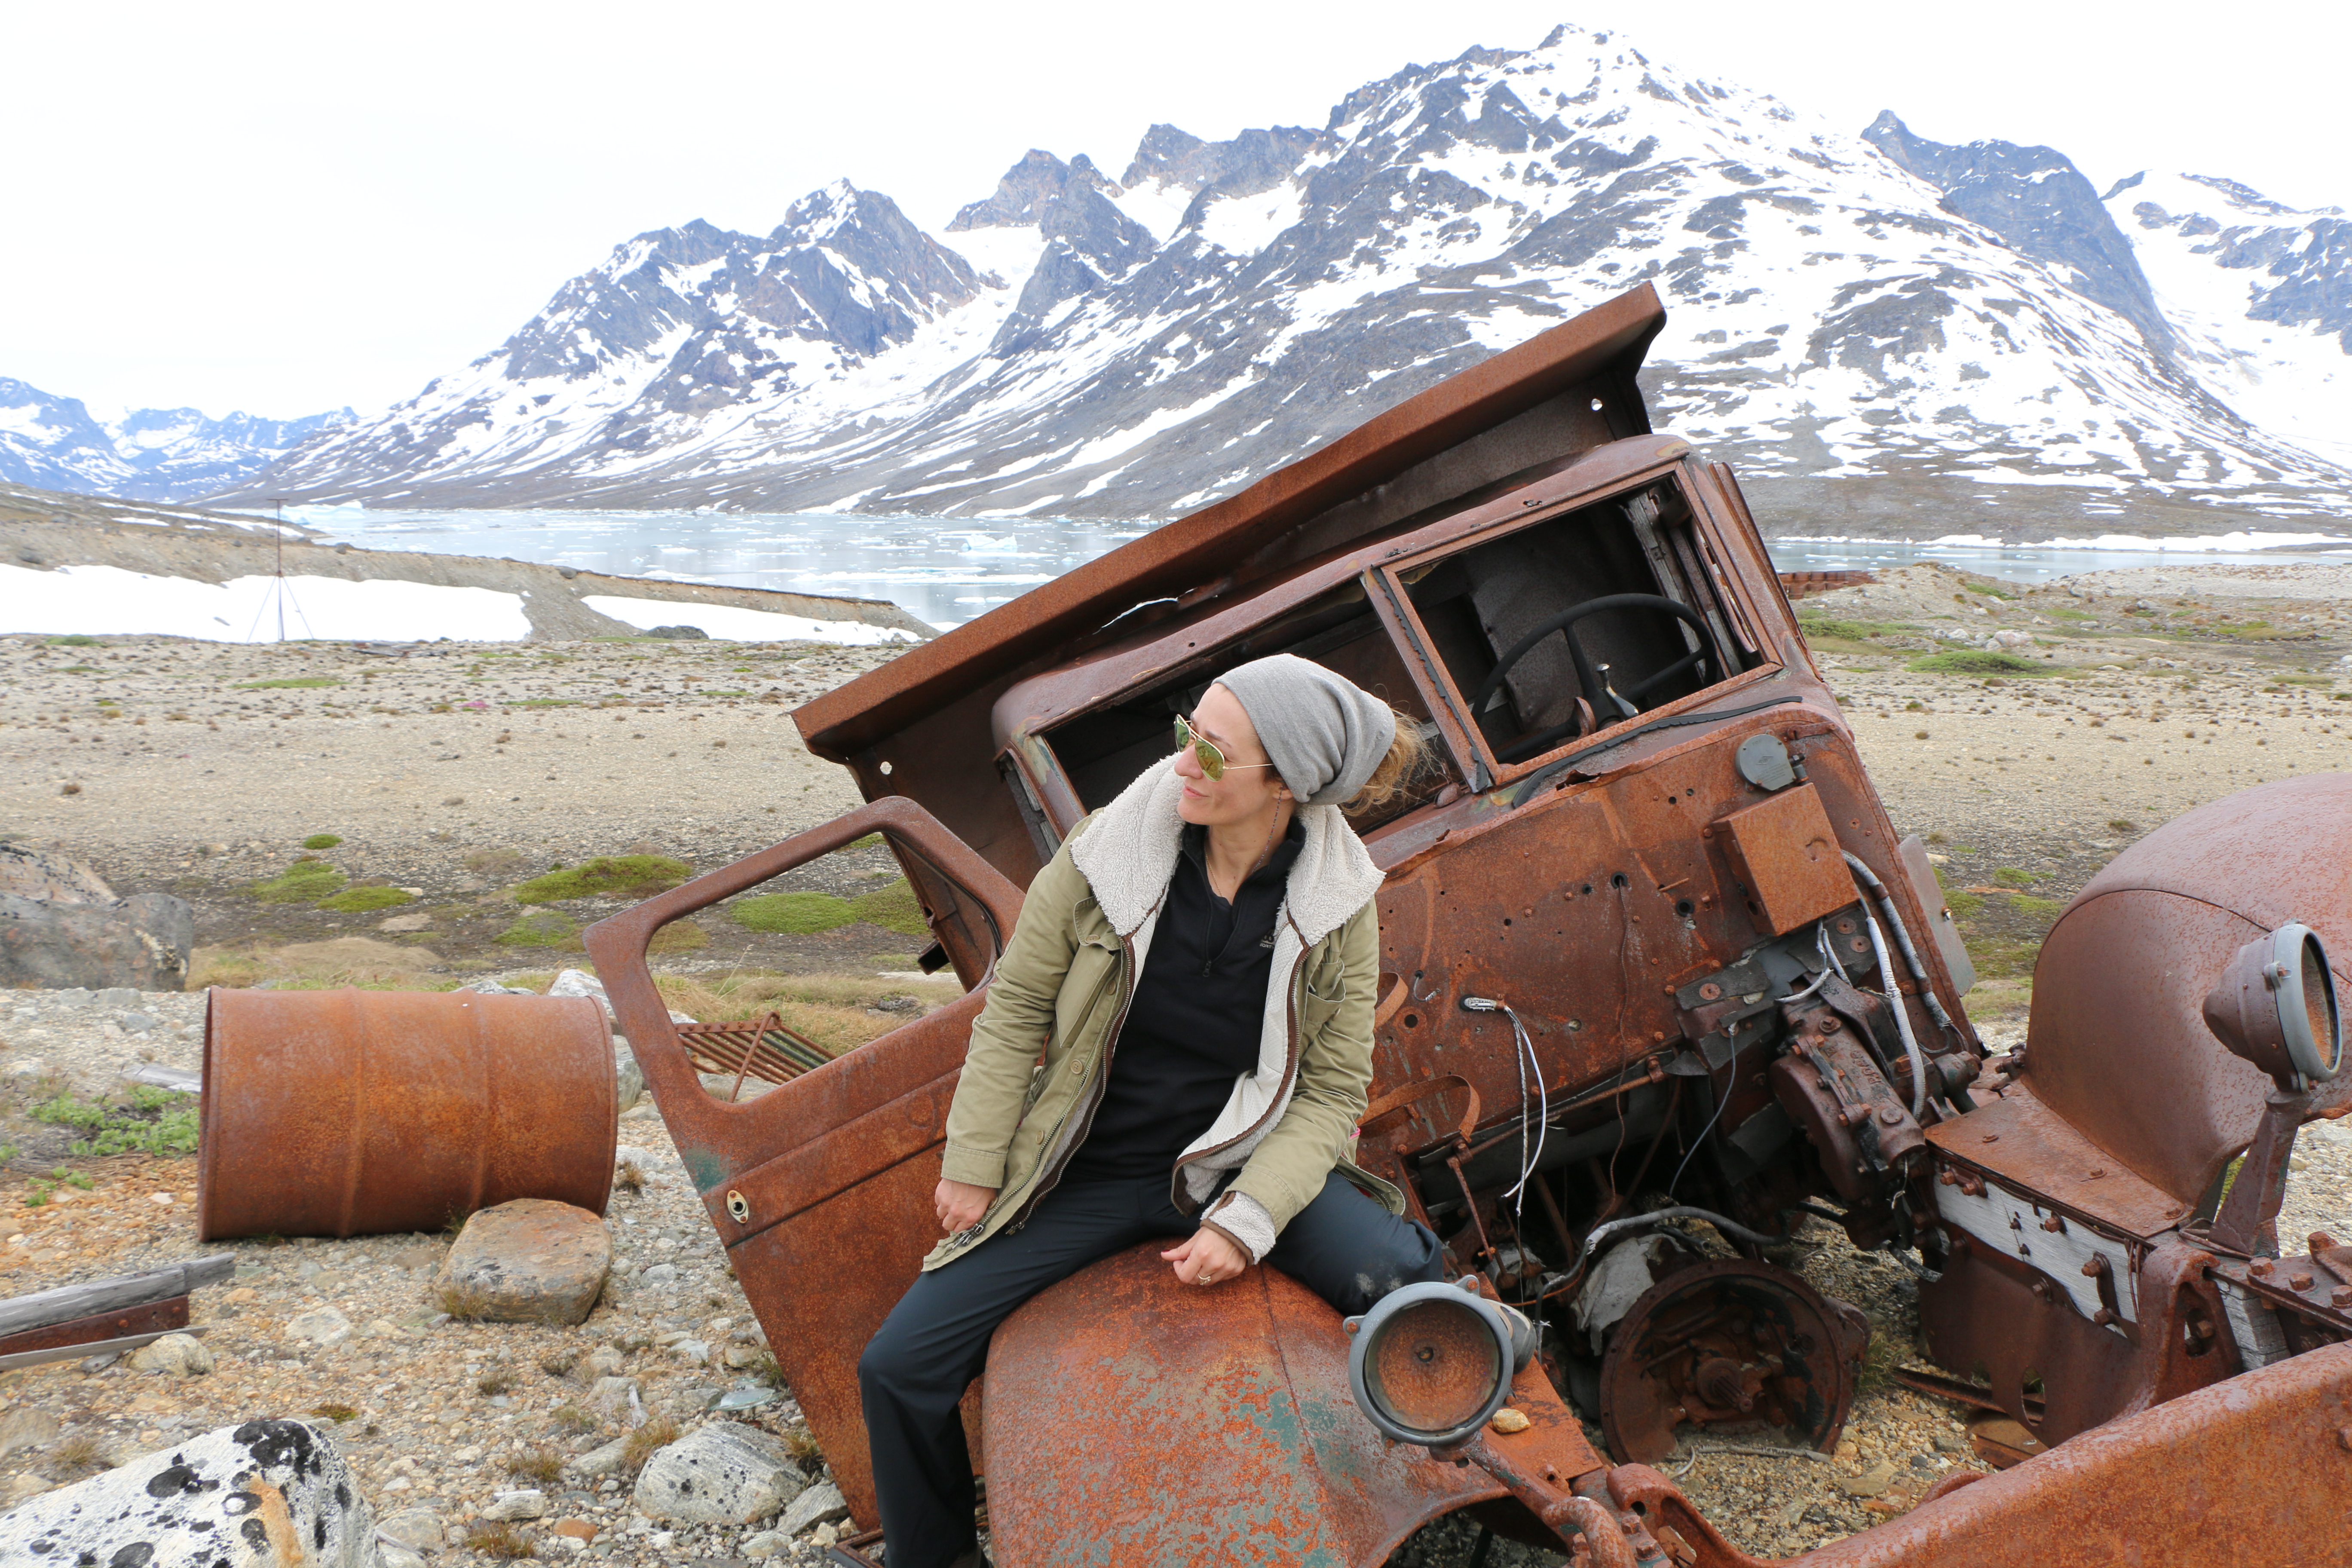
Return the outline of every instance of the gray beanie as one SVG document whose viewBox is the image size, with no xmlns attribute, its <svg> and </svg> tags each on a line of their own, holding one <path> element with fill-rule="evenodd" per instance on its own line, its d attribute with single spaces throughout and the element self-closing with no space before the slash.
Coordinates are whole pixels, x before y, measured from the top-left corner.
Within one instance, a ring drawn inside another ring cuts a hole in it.
<svg viewBox="0 0 2352 1568">
<path fill-rule="evenodd" d="M 1334 672 L 1293 654 L 1279 654 L 1241 665 L 1217 679 L 1241 703 L 1281 779 L 1304 805 L 1338 805 L 1351 800 L 1363 787 L 1393 744 L 1396 717 L 1390 706 Z"/>
</svg>

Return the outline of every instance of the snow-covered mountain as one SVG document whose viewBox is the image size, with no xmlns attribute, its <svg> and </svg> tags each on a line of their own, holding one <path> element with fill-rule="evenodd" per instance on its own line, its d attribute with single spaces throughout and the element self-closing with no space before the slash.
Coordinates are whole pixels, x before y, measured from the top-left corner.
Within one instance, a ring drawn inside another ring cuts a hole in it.
<svg viewBox="0 0 2352 1568">
<path fill-rule="evenodd" d="M 1925 142 L 1888 115 L 1858 137 L 1801 115 L 1763 93 L 1686 76 L 1610 34 L 1560 27 L 1533 51 L 1477 50 L 1359 88 L 1316 130 L 1279 126 L 1213 143 L 1155 125 L 1117 182 L 1088 160 L 1032 151 L 933 240 L 881 195 L 840 184 L 802 200 L 764 239 L 693 225 L 630 240 L 499 349 L 389 412 L 313 440 L 242 492 L 407 504 L 548 504 L 1165 517 L 1208 502 L 1412 393 L 1644 279 L 1658 286 L 1673 313 L 1645 374 L 1656 419 L 1759 477 L 1925 478 L 2301 512 L 2352 504 L 2352 460 L 2324 406 L 2352 340 L 2352 240 L 2339 215 L 2284 212 L 2225 182 L 2141 179 L 2101 198 L 2066 159 L 2048 149 Z"/>
<path fill-rule="evenodd" d="M 132 410 L 114 419 L 99 419 L 78 399 L 57 396 L 17 380 L 0 378 L 0 481 L 79 493 L 103 494 L 142 500 L 175 500 L 207 494 L 246 482 L 313 435 L 356 417 L 350 408 L 295 420 L 268 420 L 239 412 L 214 420 L 194 408 Z"/>
</svg>

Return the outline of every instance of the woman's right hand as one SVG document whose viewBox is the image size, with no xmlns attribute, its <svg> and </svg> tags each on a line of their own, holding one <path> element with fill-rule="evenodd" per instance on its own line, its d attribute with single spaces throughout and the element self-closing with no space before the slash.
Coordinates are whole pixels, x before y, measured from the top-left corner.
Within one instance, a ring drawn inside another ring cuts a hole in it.
<svg viewBox="0 0 2352 1568">
<path fill-rule="evenodd" d="M 943 1234 L 953 1235 L 970 1228 L 981 1222 L 998 1189 L 961 1183 L 942 1178 L 938 1184 L 934 1195 L 935 1208 Z"/>
</svg>

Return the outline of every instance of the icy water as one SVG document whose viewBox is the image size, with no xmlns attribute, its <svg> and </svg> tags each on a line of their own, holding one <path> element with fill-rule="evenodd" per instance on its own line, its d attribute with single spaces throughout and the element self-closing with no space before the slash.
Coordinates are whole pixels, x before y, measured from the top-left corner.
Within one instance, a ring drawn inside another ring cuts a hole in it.
<svg viewBox="0 0 2352 1568">
<path fill-rule="evenodd" d="M 883 518 L 847 515 L 527 510 L 381 510 L 337 507 L 290 509 L 287 515 L 355 546 L 505 557 L 609 573 L 891 600 L 933 626 L 956 626 L 1149 531 L 1144 524 L 1051 519 Z M 1780 540 L 1770 545 L 1780 571 L 1885 568 L 1928 560 L 2028 584 L 2084 572 L 2170 563 L 2264 563 L 2352 560 L 2352 541 L 2285 533 L 2152 541 L 2118 536 L 2023 547 L 1951 541 L 1923 542 L 1843 540 Z"/>
</svg>

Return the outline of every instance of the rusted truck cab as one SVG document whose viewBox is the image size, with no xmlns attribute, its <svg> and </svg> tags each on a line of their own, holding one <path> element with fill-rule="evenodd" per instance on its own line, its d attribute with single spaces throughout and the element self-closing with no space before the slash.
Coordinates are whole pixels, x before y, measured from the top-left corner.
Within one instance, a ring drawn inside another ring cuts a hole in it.
<svg viewBox="0 0 2352 1568">
<path fill-rule="evenodd" d="M 2352 876 L 2339 860 L 2286 910 L 2242 867 L 2183 879 L 2155 852 L 2109 869 L 2121 895 L 2083 920 L 2178 925 L 2166 898 L 2223 912 L 2160 956 L 2179 980 L 2129 1019 L 2081 1017 L 1990 1067 L 1963 1009 L 1971 973 L 1922 847 L 1888 821 L 1728 469 L 1650 426 L 1634 374 L 1664 312 L 1645 286 L 1411 399 L 1226 500 L 1140 538 L 799 710 L 810 748 L 849 766 L 873 805 L 597 927 L 589 942 L 719 1233 L 859 1519 L 872 1519 L 853 1363 L 931 1241 L 928 1193 L 964 1041 L 1024 887 L 1081 818 L 1169 755 L 1171 723 L 1228 667 L 1286 651 L 1340 671 L 1421 724 L 1433 761 L 1407 795 L 1357 826 L 1383 870 L 1372 1091 L 1358 1158 L 1401 1186 L 1479 1296 L 1513 1304 L 1549 1330 L 1538 1358 L 1496 1373 L 1524 1423 L 1435 1446 L 1396 1441 L 1461 1391 L 1411 1382 L 1463 1348 L 1434 1327 L 1360 1410 L 1349 1389 L 1349 1335 L 1323 1304 L 1266 1269 L 1206 1300 L 1175 1298 L 1149 1257 L 1110 1258 L 1034 1300 L 1001 1329 L 973 1414 L 1000 1562 L 1380 1562 L 1412 1528 L 1461 1508 L 1531 1539 L 1573 1539 L 1592 1561 L 1745 1562 L 1647 1465 L 1689 1427 L 1763 1426 L 1801 1445 L 1834 1445 L 1868 1325 L 1768 1255 L 1811 1212 L 1921 1274 L 1923 1323 L 1958 1396 L 2005 1411 L 2047 1441 L 2147 1428 L 2044 1471 L 2113 1493 L 2153 1451 L 2187 1443 L 2232 1475 L 2254 1461 L 2232 1426 L 2180 1397 L 2243 1373 L 2309 1421 L 2352 1425 L 2346 1384 L 2352 1254 L 2274 1266 L 2275 1180 L 2224 1208 L 2216 1184 L 2234 1154 L 2283 1166 L 2295 1121 L 2344 1105 L 2333 1068 L 2276 1085 L 2191 1014 L 2238 945 L 2308 921 L 2315 995 L 2352 939 Z M 643 948 L 656 928 L 877 828 L 890 836 L 965 999 L 747 1101 L 708 1092 L 654 998 Z M 1851 1562 L 2003 1562 L 2016 1529 L 2046 1526 L 2053 1479 L 2013 1485 L 2032 1464 L 1814 1555 Z M 2352 786 L 2280 807 L 2352 847 Z M 2101 1106 L 2090 1084 L 2148 1071 L 2139 1042 L 2162 1035 L 2169 1079 Z M 2332 995 L 2307 1015 L 2335 1039 Z M 2204 1530 L 2178 1498 L 2158 1510 Z"/>
</svg>

